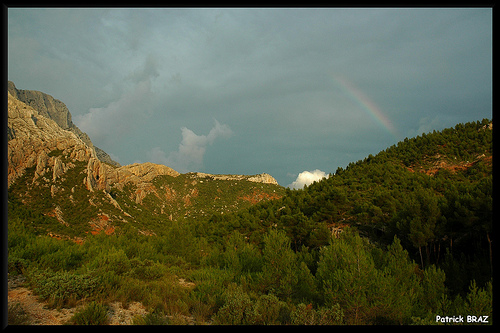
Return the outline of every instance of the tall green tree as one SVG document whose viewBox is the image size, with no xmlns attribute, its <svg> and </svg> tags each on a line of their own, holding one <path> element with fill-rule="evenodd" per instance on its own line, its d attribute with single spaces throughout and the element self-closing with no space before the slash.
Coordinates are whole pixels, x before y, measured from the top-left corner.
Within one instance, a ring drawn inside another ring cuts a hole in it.
<svg viewBox="0 0 500 333">
<path fill-rule="evenodd" d="M 286 236 L 285 232 L 274 229 L 270 229 L 268 233 L 264 237 L 263 261 L 262 278 L 262 282 L 266 290 L 273 293 L 281 299 L 287 299 L 292 295 L 293 289 L 297 282 L 297 267 L 296 256 L 290 246 L 290 239 Z"/>
<path fill-rule="evenodd" d="M 436 196 L 432 191 L 419 186 L 414 191 L 409 193 L 403 201 L 403 206 L 399 214 L 396 215 L 398 229 L 405 235 L 414 247 L 419 249 L 421 263 L 421 267 L 424 268 L 424 263 L 422 251 L 422 247 L 426 247 L 435 237 L 435 233 L 437 224 L 441 219 L 441 214 Z"/>
<path fill-rule="evenodd" d="M 391 323 L 403 324 L 407 324 L 414 313 L 414 306 L 421 293 L 420 278 L 422 273 L 415 262 L 409 258 L 408 252 L 404 250 L 399 239 L 395 236 L 393 243 L 389 245 L 386 252 L 381 253 L 381 265 L 380 269 L 383 275 L 382 283 L 380 285 L 380 291 L 384 298 L 383 306 L 380 309 L 379 317 L 383 317 Z"/>
<path fill-rule="evenodd" d="M 332 238 L 331 243 L 321 251 L 321 255 L 316 275 L 320 287 L 324 298 L 324 302 L 327 307 L 333 306 L 338 303 L 345 314 L 345 319 L 348 324 L 365 324 L 370 322 L 375 315 L 379 296 L 378 287 L 380 276 L 376 268 L 372 257 L 367 248 L 366 240 L 361 238 L 356 232 L 345 231 L 340 238 L 336 239 Z"/>
</svg>

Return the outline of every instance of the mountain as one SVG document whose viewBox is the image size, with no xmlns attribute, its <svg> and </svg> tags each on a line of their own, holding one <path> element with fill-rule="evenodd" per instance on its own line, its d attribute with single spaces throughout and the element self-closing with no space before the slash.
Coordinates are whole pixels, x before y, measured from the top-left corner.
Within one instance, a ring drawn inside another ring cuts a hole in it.
<svg viewBox="0 0 500 333">
<path fill-rule="evenodd" d="M 107 154 L 94 146 L 86 134 L 80 131 L 71 121 L 71 115 L 63 103 L 41 92 L 16 89 L 13 83 L 9 81 L 8 104 L 8 178 L 9 203 L 17 202 L 19 209 L 28 206 L 32 213 L 44 216 L 44 223 L 35 226 L 40 232 L 80 240 L 86 233 L 104 230 L 111 233 L 127 224 L 142 233 L 154 234 L 160 230 L 165 223 L 178 220 L 194 219 L 216 212 L 228 212 L 244 208 L 263 200 L 276 199 L 283 195 L 284 189 L 268 174 L 250 176 L 236 175 L 214 175 L 199 173 L 181 174 L 167 166 L 151 163 L 136 164 L 121 166 L 109 159 Z"/>
</svg>

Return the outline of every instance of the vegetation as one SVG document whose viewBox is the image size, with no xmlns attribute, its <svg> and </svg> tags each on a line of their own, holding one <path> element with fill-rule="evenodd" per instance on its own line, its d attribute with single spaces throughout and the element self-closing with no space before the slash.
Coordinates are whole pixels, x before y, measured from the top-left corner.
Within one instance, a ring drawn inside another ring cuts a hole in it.
<svg viewBox="0 0 500 333">
<path fill-rule="evenodd" d="M 95 302 L 91 302 L 78 312 L 74 314 L 70 321 L 76 325 L 103 325 L 107 323 L 108 319 L 107 315 L 108 311 L 106 306 Z"/>
<path fill-rule="evenodd" d="M 29 325 L 30 323 L 29 315 L 26 312 L 22 307 L 21 303 L 15 302 L 17 303 L 9 303 L 8 308 L 8 321 L 9 325 Z"/>
<path fill-rule="evenodd" d="M 487 119 L 405 140 L 373 156 L 338 169 L 326 179 L 299 190 L 286 190 L 283 197 L 225 211 L 213 208 L 213 192 L 227 184 L 214 180 L 204 182 L 206 188 L 198 188 L 198 199 L 207 201 L 197 206 L 194 199 L 190 210 L 165 223 L 153 196 L 143 199 L 152 201 L 143 210 L 139 220 L 123 225 L 118 232 L 108 235 L 104 232 L 85 234 L 85 241 L 79 245 L 70 239 L 55 239 L 48 236 L 42 226 L 54 224 L 50 217 L 42 214 L 39 207 L 50 203 L 24 204 L 20 194 L 28 191 L 18 182 L 10 187 L 8 200 L 9 216 L 9 274 L 24 274 L 31 288 L 54 307 L 72 306 L 80 301 L 88 304 L 74 319 L 73 323 L 105 323 L 106 304 L 115 301 L 127 302 L 140 301 L 149 310 L 148 315 L 134 319 L 134 324 L 283 324 L 444 324 L 436 321 L 436 316 L 489 316 L 488 323 L 492 324 L 492 268 L 491 245 L 492 219 L 492 134 Z M 164 176 L 154 179 L 156 189 L 168 188 L 179 193 L 188 189 L 188 176 L 174 178 Z M 131 188 L 113 194 L 123 208 L 128 199 Z M 156 236 L 139 235 L 136 229 L 144 221 Z M 233 188 L 236 197 L 260 184 L 246 184 L 244 188 Z"/>
</svg>

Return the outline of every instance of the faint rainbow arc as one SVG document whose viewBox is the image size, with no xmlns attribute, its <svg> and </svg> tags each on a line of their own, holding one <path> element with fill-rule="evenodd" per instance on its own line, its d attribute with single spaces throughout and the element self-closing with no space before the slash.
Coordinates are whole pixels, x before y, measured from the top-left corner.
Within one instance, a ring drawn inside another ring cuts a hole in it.
<svg viewBox="0 0 500 333">
<path fill-rule="evenodd" d="M 399 138 L 399 133 L 393 125 L 389 118 L 385 115 L 375 103 L 362 92 L 351 83 L 345 79 L 341 77 L 335 76 L 334 80 L 341 89 L 344 94 L 353 102 L 357 105 L 364 111 L 395 138 Z"/>
</svg>

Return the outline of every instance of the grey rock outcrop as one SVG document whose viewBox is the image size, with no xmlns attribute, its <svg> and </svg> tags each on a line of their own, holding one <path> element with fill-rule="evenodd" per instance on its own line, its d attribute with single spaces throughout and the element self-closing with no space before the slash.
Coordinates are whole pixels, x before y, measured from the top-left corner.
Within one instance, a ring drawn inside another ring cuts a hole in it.
<svg viewBox="0 0 500 333">
<path fill-rule="evenodd" d="M 247 179 L 248 181 L 264 183 L 278 185 L 278 183 L 275 178 L 270 175 L 266 173 L 262 173 L 254 176 L 252 176 Z"/>
<path fill-rule="evenodd" d="M 233 174 L 225 175 L 217 175 L 198 172 L 193 173 L 193 177 L 198 178 L 208 178 L 216 180 L 245 180 L 253 182 L 271 184 L 278 185 L 278 181 L 270 175 L 266 173 L 251 176 L 247 175 L 231 175 Z"/>
<path fill-rule="evenodd" d="M 12 81 L 8 81 L 8 91 L 13 97 L 22 102 L 37 110 L 40 115 L 53 120 L 63 129 L 71 131 L 84 142 L 88 145 L 90 149 L 94 149 L 96 153 L 97 158 L 103 162 L 119 167 L 121 165 L 112 159 L 106 152 L 96 146 L 93 145 L 88 135 L 80 130 L 72 121 L 71 114 L 65 104 L 52 96 L 39 91 L 29 90 L 23 90 L 17 89 L 15 85 Z M 15 136 L 15 132 L 8 130 L 8 141 Z"/>
</svg>

